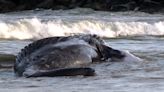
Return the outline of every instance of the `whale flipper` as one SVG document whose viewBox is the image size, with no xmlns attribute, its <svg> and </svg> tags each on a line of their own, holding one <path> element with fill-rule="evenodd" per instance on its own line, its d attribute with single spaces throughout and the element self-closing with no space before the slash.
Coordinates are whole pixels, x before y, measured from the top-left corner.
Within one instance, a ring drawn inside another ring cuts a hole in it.
<svg viewBox="0 0 164 92">
<path fill-rule="evenodd" d="M 94 76 L 95 74 L 95 70 L 91 68 L 65 68 L 61 69 L 49 70 L 47 71 L 37 72 L 33 74 L 30 75 L 28 74 L 23 75 L 27 77 L 27 78 L 32 77 L 48 77 L 63 76 L 74 76 L 78 75 L 89 76 Z"/>
</svg>

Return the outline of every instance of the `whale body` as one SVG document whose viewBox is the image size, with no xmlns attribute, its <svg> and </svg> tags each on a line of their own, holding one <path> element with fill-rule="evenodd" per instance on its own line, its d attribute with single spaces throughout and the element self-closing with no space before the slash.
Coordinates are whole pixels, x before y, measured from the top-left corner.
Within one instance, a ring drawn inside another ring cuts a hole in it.
<svg viewBox="0 0 164 92">
<path fill-rule="evenodd" d="M 95 74 L 95 70 L 89 67 L 90 64 L 94 62 L 102 62 L 107 60 L 110 58 L 116 58 L 120 59 L 125 57 L 125 56 L 121 51 L 114 49 L 110 47 L 105 44 L 104 40 L 96 35 L 73 35 L 75 36 L 59 37 L 51 37 L 38 40 L 33 42 L 27 46 L 24 47 L 17 56 L 16 60 L 14 64 L 14 71 L 17 76 L 32 77 L 41 77 L 45 76 L 49 77 L 60 76 L 73 76 L 77 75 L 92 76 Z"/>
</svg>

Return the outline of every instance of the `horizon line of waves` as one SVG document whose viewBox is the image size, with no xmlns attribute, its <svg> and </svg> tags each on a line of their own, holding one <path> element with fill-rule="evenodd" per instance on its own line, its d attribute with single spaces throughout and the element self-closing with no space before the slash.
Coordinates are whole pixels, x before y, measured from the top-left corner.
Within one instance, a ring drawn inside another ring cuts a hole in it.
<svg viewBox="0 0 164 92">
<path fill-rule="evenodd" d="M 91 20 L 83 20 L 79 21 L 79 20 L 74 22 L 58 20 L 50 20 L 46 22 L 41 22 L 43 21 L 37 18 L 32 18 L 34 19 L 23 19 L 10 23 L 0 22 L 0 39 L 17 39 L 21 40 L 30 39 L 39 39 L 47 37 L 58 36 L 66 36 L 74 34 L 96 34 L 102 37 L 107 38 L 127 37 L 130 36 L 130 37 L 135 36 L 150 36 L 148 35 L 155 36 L 163 36 L 164 34 L 164 21 L 160 21 L 151 23 L 145 22 L 118 22 L 120 21 L 112 22 L 101 21 Z"/>
</svg>

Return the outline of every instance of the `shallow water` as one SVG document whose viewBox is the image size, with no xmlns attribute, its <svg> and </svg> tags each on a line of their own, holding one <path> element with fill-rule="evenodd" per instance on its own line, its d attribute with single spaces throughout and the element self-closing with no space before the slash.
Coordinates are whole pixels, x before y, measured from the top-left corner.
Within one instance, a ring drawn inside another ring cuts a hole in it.
<svg viewBox="0 0 164 92">
<path fill-rule="evenodd" d="M 95 11 L 88 9 L 76 9 L 67 11 L 60 10 L 58 11 L 46 10 L 17 12 L 5 14 L 0 14 L 0 27 L 5 29 L 0 29 L 0 54 L 10 54 L 17 55 L 21 48 L 33 41 L 23 39 L 30 39 L 34 40 L 46 37 L 57 35 L 70 35 L 73 29 L 75 33 L 95 33 L 101 36 L 108 37 L 110 39 L 106 39 L 107 43 L 112 47 L 121 50 L 127 50 L 144 60 L 140 62 L 126 61 L 128 62 L 107 62 L 99 64 L 95 64 L 91 65 L 96 71 L 97 75 L 93 77 L 84 77 L 80 76 L 70 77 L 57 77 L 51 78 L 47 77 L 39 78 L 18 78 L 14 77 L 13 69 L 0 69 L 0 92 L 34 92 L 38 91 L 43 92 L 93 92 L 156 92 L 164 92 L 164 62 L 163 64 L 164 56 L 164 29 L 164 22 L 163 24 L 164 19 L 163 15 L 157 14 L 153 15 L 140 12 L 120 12 L 114 13 Z M 57 32 L 52 30 L 61 30 Z M 65 34 L 68 32 L 70 34 Z"/>
<path fill-rule="evenodd" d="M 110 39 L 106 40 L 112 48 L 113 47 L 122 50 L 127 50 L 139 57 L 145 60 L 141 62 L 116 62 L 110 63 L 112 62 L 107 62 L 105 63 L 92 65 L 92 66 L 96 71 L 97 75 L 93 77 L 84 77 L 80 76 L 74 77 L 60 77 L 50 78 L 46 77 L 42 78 L 18 78 L 14 77 L 13 71 L 9 69 L 10 70 L 5 70 L 5 69 L 0 71 L 0 91 L 4 92 L 15 92 L 13 91 L 20 92 L 34 92 L 38 90 L 42 92 L 47 91 L 53 92 L 54 91 L 63 92 L 67 91 L 72 92 L 110 92 L 108 91 L 115 92 L 128 92 L 132 91 L 139 92 L 145 91 L 144 92 L 152 91 L 150 92 L 159 92 L 164 90 L 163 85 L 164 87 L 164 80 L 163 82 L 164 76 L 164 65 L 163 61 L 164 57 L 164 42 L 163 38 L 155 37 L 150 39 L 142 38 L 144 37 L 139 37 L 135 39 L 130 38 L 118 39 Z M 15 43 L 19 47 L 17 51 L 23 47 L 25 45 L 29 43 L 29 40 L 28 42 L 22 41 L 8 41 L 5 45 Z M 7 49 L 6 49 L 6 53 L 14 53 Z M 15 48 L 14 45 L 13 48 Z M 13 52 L 16 53 L 18 52 Z"/>
</svg>

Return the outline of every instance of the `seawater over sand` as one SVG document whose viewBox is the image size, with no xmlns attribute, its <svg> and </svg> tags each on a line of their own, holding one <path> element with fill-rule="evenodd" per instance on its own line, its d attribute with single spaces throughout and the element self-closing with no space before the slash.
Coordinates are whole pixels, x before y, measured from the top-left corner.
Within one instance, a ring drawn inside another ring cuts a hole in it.
<svg viewBox="0 0 164 92">
<path fill-rule="evenodd" d="M 68 77 L 46 78 L 48 77 L 42 78 L 28 78 L 30 79 L 22 78 L 15 78 L 12 70 L 1 69 L 0 74 L 0 91 L 4 92 L 15 92 L 13 91 L 22 92 L 34 92 L 38 90 L 42 92 L 48 91 L 52 92 L 55 91 L 62 92 L 66 91 L 73 92 L 106 92 L 110 91 L 115 92 L 128 92 L 132 91 L 139 92 L 143 91 L 146 92 L 150 91 L 153 92 L 159 92 L 164 90 L 163 85 L 164 87 L 164 80 L 163 82 L 164 76 L 164 62 L 163 64 L 164 50 L 164 42 L 163 38 L 156 38 L 146 39 L 141 37 L 141 38 L 136 39 L 138 38 L 132 39 L 133 38 L 116 39 L 112 39 L 106 40 L 112 48 L 113 47 L 122 50 L 128 50 L 132 53 L 141 58 L 145 60 L 141 62 L 116 62 L 110 63 L 112 62 L 107 62 L 105 63 L 92 65 L 92 67 L 96 70 L 97 76 L 93 77 L 84 77 L 80 76 L 74 77 Z M 20 41 L 17 45 L 21 47 L 18 50 L 28 43 L 27 41 L 27 43 Z M 8 44 L 17 43 L 17 41 L 13 41 L 8 43 Z"/>
<path fill-rule="evenodd" d="M 34 40 L 41 38 L 51 36 L 58 33 L 52 30 L 59 30 L 63 32 L 68 32 L 70 30 L 76 30 L 75 33 L 81 32 L 88 33 L 96 33 L 101 36 L 106 35 L 113 38 L 106 39 L 107 43 L 112 47 L 121 50 L 127 50 L 144 60 L 141 62 L 134 62 L 130 61 L 126 62 L 109 62 L 98 64 L 94 64 L 90 66 L 96 70 L 97 76 L 91 77 L 84 77 L 80 76 L 74 77 L 60 77 L 50 78 L 46 77 L 42 78 L 18 78 L 14 77 L 13 69 L 0 69 L 0 92 L 34 92 L 38 91 L 43 92 L 91 92 L 132 92 L 164 92 L 164 67 L 164 62 L 163 64 L 164 56 L 164 39 L 163 34 L 164 32 L 163 25 L 164 16 L 159 14 L 152 15 L 139 12 L 140 13 L 128 12 L 111 13 L 103 12 L 97 12 L 92 10 L 86 9 L 82 10 L 74 9 L 76 10 L 64 11 L 50 11 L 32 11 L 20 12 L 5 14 L 0 15 L 2 25 L 0 26 L 6 28 L 5 30 L 0 29 L 0 36 L 2 40 L 0 40 L 0 54 L 12 54 L 16 55 L 24 46 L 31 42 L 30 40 L 23 40 L 29 38 Z M 122 35 L 121 31 L 127 34 L 128 36 Z M 104 33 L 103 29 L 110 33 Z M 13 35 L 19 33 L 24 35 Z M 49 26 L 51 21 L 53 26 Z M 84 29 L 88 28 L 88 31 L 84 31 Z M 42 24 L 39 27 L 37 23 Z M 70 35 L 65 33 L 61 35 Z M 74 25 L 67 23 L 71 23 L 74 22 Z M 45 33 L 45 37 L 41 32 Z M 38 21 L 38 22 L 31 21 L 33 20 Z M 88 22 L 82 22 L 86 20 Z M 44 26 L 42 30 L 41 26 Z M 25 33 L 29 34 L 25 36 Z M 133 34 L 133 29 L 135 30 Z M 46 32 L 51 32 L 47 34 Z M 52 22 L 53 21 L 58 21 L 56 22 Z M 108 34 L 111 33 L 112 35 Z"/>
</svg>

